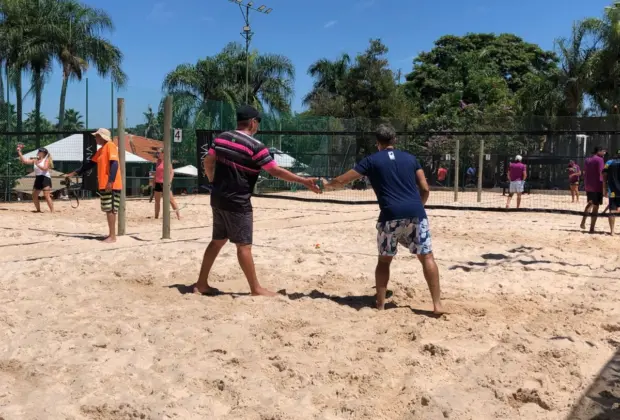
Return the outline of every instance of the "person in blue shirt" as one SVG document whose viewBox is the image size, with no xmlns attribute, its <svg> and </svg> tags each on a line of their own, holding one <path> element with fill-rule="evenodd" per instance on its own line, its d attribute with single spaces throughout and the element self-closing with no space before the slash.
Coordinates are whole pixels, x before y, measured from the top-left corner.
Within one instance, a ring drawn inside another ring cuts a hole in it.
<svg viewBox="0 0 620 420">
<path fill-rule="evenodd" d="M 434 313 L 439 314 L 444 313 L 440 297 L 439 271 L 432 252 L 431 237 L 427 215 L 424 206 L 429 196 L 429 189 L 424 172 L 416 157 L 403 151 L 396 150 L 394 146 L 396 138 L 395 130 L 389 125 L 379 125 L 376 135 L 378 151 L 360 161 L 355 168 L 338 177 L 324 183 L 325 190 L 338 189 L 364 176 L 368 177 L 371 185 L 376 194 L 380 209 L 380 214 L 376 226 L 379 257 L 375 273 L 377 296 L 377 309 L 384 310 L 391 261 L 397 253 L 397 247 L 399 243 L 417 256 L 422 265 L 424 274 L 429 287 L 433 303 Z"/>
<path fill-rule="evenodd" d="M 620 149 L 616 151 L 614 158 L 606 162 L 603 171 L 603 184 L 604 182 L 603 190 L 605 195 L 609 197 L 609 202 L 608 206 L 610 213 L 608 218 L 609 222 L 611 235 L 614 236 L 615 220 L 620 211 Z"/>
</svg>

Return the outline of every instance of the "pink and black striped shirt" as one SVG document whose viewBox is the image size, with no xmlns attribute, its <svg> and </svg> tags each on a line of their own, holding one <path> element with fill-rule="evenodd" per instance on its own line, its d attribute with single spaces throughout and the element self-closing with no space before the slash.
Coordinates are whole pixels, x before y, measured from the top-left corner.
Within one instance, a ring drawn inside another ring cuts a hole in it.
<svg viewBox="0 0 620 420">
<path fill-rule="evenodd" d="M 211 206 L 223 210 L 234 212 L 252 212 L 252 206 L 250 200 L 252 192 L 257 181 L 261 169 L 268 169 L 277 165 L 270 153 L 269 149 L 258 140 L 248 134 L 238 131 L 227 131 L 217 136 L 209 150 L 209 154 L 216 157 L 215 173 L 211 197 Z"/>
</svg>

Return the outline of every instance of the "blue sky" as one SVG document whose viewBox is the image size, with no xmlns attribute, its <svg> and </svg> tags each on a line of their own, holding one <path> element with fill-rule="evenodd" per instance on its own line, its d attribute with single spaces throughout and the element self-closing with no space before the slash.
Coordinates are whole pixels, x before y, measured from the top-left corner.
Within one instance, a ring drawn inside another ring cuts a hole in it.
<svg viewBox="0 0 620 420">
<path fill-rule="evenodd" d="M 547 49 L 552 49 L 555 38 L 569 35 L 572 22 L 583 17 L 599 16 L 611 0 L 524 0 L 518 1 L 480 0 L 315 0 L 311 2 L 284 0 L 264 0 L 264 4 L 275 9 L 268 15 L 254 13 L 251 18 L 254 35 L 252 47 L 264 52 L 283 54 L 291 58 L 296 68 L 294 110 L 301 110 L 301 98 L 311 88 L 312 80 L 306 73 L 309 64 L 321 57 L 335 58 L 344 51 L 353 55 L 364 50 L 370 38 L 380 38 L 389 48 L 390 63 L 395 70 L 402 69 L 404 75 L 411 70 L 413 57 L 432 48 L 434 40 L 445 34 L 463 35 L 468 32 L 514 33 Z M 125 53 L 124 68 L 129 77 L 128 87 L 113 95 L 126 98 L 127 124 L 132 125 L 142 122 L 142 114 L 149 104 L 156 108 L 161 97 L 161 83 L 165 74 L 181 63 L 194 63 L 200 58 L 217 53 L 228 41 L 242 41 L 240 34 L 243 22 L 237 5 L 224 0 L 86 0 L 86 4 L 107 10 L 115 22 L 116 30 L 109 38 Z M 112 113 L 110 81 L 99 78 L 93 69 L 89 75 L 89 127 L 110 126 Z M 60 73 L 57 69 L 50 77 L 44 91 L 43 114 L 56 121 L 60 88 Z M 67 106 L 86 114 L 85 83 L 73 82 L 69 87 Z M 25 101 L 25 113 L 32 109 L 31 98 Z"/>
</svg>

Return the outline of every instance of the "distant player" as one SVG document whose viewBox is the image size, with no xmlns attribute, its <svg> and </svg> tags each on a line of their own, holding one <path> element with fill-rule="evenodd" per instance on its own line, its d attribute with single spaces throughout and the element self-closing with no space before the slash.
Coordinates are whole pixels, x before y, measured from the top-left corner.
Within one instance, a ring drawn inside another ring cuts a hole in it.
<svg viewBox="0 0 620 420">
<path fill-rule="evenodd" d="M 572 203 L 579 202 L 579 185 L 581 174 L 581 170 L 579 166 L 572 159 L 569 163 L 567 171 L 568 171 L 569 182 L 571 195 Z"/>
<path fill-rule="evenodd" d="M 590 158 L 586 159 L 584 166 L 584 182 L 588 203 L 584 210 L 584 213 L 580 227 L 586 229 L 586 221 L 591 209 L 591 218 L 590 233 L 594 233 L 598 215 L 599 207 L 603 202 L 603 197 L 604 193 L 603 186 L 603 178 L 602 174 L 605 164 L 603 157 L 606 153 L 606 149 L 599 146 L 594 149 L 593 154 Z"/>
<path fill-rule="evenodd" d="M 611 160 L 607 161 L 603 170 L 603 186 L 604 194 L 609 197 L 609 208 L 610 214 L 608 218 L 609 222 L 611 235 L 614 235 L 615 221 L 617 214 L 620 213 L 620 148 Z"/>
<path fill-rule="evenodd" d="M 520 208 L 522 194 L 524 190 L 524 184 L 527 177 L 527 173 L 526 166 L 522 162 L 522 156 L 517 155 L 514 162 L 509 165 L 509 169 L 508 173 L 510 182 L 508 198 L 506 204 L 506 208 L 510 208 L 511 201 L 514 194 L 517 194 L 517 208 Z"/>
<path fill-rule="evenodd" d="M 441 166 L 437 169 L 437 184 L 440 186 L 444 186 L 447 176 L 448 171 L 443 165 L 439 165 Z"/>
<path fill-rule="evenodd" d="M 431 295 L 435 314 L 444 313 L 440 297 L 440 284 L 439 271 L 432 252 L 430 227 L 424 205 L 429 197 L 429 189 L 424 172 L 416 157 L 406 152 L 394 149 L 396 134 L 392 127 L 380 124 L 376 133 L 378 151 L 360 161 L 355 168 L 325 184 L 325 190 L 341 188 L 363 176 L 368 176 L 379 203 L 380 213 L 376 226 L 377 232 L 378 260 L 375 272 L 377 297 L 376 306 L 380 311 L 384 309 L 392 259 L 397 253 L 399 243 L 419 258 Z"/>
</svg>

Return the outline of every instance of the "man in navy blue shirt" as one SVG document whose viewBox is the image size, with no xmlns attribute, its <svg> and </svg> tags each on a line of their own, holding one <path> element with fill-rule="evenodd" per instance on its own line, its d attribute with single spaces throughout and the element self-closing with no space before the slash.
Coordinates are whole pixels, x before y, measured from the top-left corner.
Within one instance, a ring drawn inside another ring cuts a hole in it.
<svg viewBox="0 0 620 420">
<path fill-rule="evenodd" d="M 429 188 L 422 168 L 417 159 L 412 155 L 394 148 L 396 137 L 394 129 L 386 125 L 379 125 L 376 134 L 378 152 L 360 161 L 354 169 L 323 184 L 326 190 L 340 188 L 362 177 L 367 176 L 376 194 L 380 209 L 380 214 L 376 227 L 378 232 L 377 237 L 379 256 L 376 269 L 377 309 L 384 309 L 391 262 L 397 251 L 398 243 L 408 248 L 411 253 L 416 254 L 423 267 L 423 271 L 431 293 L 435 314 L 444 313 L 440 297 L 439 272 L 432 253 L 431 238 L 427 216 L 424 206 L 429 196 Z"/>
</svg>

